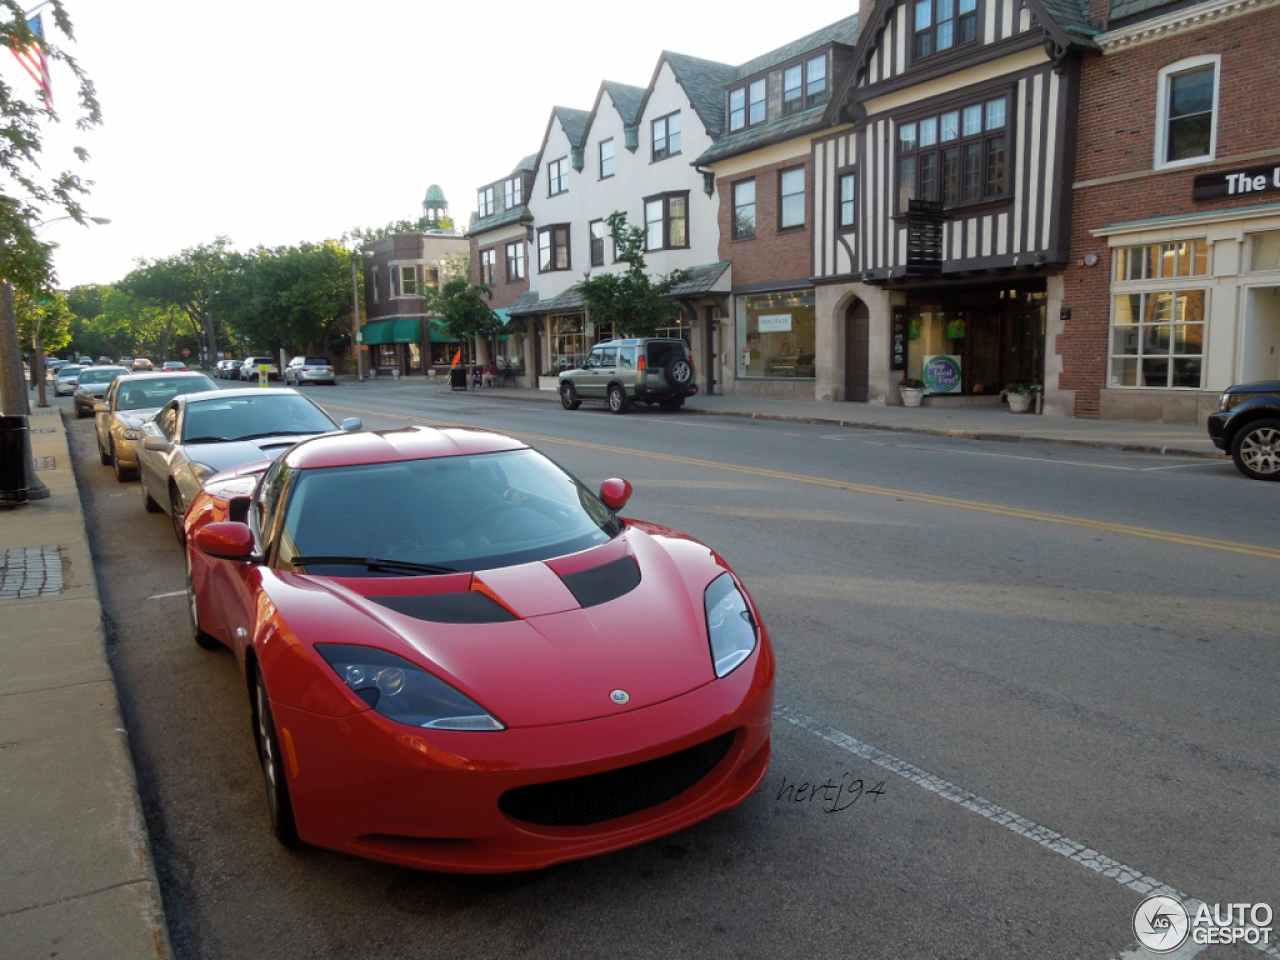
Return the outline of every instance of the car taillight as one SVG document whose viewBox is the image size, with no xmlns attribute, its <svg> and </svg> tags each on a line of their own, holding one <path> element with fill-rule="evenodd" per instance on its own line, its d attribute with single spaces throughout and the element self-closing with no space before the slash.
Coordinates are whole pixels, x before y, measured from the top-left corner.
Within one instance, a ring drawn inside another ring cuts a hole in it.
<svg viewBox="0 0 1280 960">
<path fill-rule="evenodd" d="M 644 372 L 646 369 L 646 359 L 643 355 L 639 357 L 638 368 L 639 372 Z"/>
</svg>

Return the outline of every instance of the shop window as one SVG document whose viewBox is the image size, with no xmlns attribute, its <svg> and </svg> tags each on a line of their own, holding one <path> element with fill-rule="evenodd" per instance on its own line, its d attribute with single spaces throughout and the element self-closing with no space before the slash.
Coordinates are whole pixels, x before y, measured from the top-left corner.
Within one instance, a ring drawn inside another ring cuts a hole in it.
<svg viewBox="0 0 1280 960">
<path fill-rule="evenodd" d="M 1280 231 L 1269 231 L 1250 235 L 1249 269 L 1251 272 L 1280 270 Z"/>
<path fill-rule="evenodd" d="M 579 367 L 583 364 L 588 351 L 588 346 L 583 314 L 554 316 L 550 318 L 551 333 L 550 342 L 552 374 Z"/>
<path fill-rule="evenodd" d="M 808 288 L 769 294 L 738 297 L 737 302 L 738 357 L 737 374 L 738 378 L 770 378 L 801 379 L 814 378 L 816 371 L 816 317 L 814 289 Z"/>
</svg>

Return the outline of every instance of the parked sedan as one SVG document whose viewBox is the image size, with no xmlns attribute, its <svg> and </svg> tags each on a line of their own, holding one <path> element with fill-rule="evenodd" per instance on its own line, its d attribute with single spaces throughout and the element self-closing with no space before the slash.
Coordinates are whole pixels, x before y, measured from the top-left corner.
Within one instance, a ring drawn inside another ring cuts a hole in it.
<svg viewBox="0 0 1280 960">
<path fill-rule="evenodd" d="M 291 359 L 285 369 L 283 377 L 286 384 L 293 383 L 299 386 L 305 383 L 327 383 L 331 385 L 336 384 L 336 378 L 334 369 L 329 360 L 323 357 L 307 356 L 299 356 Z"/>
<path fill-rule="evenodd" d="M 217 472 L 246 463 L 277 457 L 302 438 L 338 430 L 340 426 L 314 402 L 289 388 L 260 389 L 244 388 L 231 390 L 180 395 L 168 402 L 152 419 L 143 423 L 137 457 L 144 507 L 150 512 L 169 512 L 179 544 L 184 542 L 183 522 L 186 506 L 196 498 L 202 484 Z M 341 430 L 360 430 L 361 422 L 357 417 L 342 421 Z"/>
<path fill-rule="evenodd" d="M 55 396 L 66 396 L 74 394 L 77 384 L 77 379 L 80 372 L 89 367 L 79 364 L 64 364 L 58 370 L 55 378 L 54 387 Z"/>
<path fill-rule="evenodd" d="M 273 464 L 220 474 L 209 480 L 186 514 L 188 605 L 196 643 L 231 646 L 244 673 L 274 833 L 288 847 L 301 841 L 403 866 L 458 872 L 523 871 L 621 849 L 673 833 L 743 802 L 763 780 L 769 760 L 775 661 L 761 617 L 738 578 L 715 550 L 669 528 L 618 517 L 632 490 L 626 480 L 606 480 L 598 496 L 521 441 L 479 430 L 411 428 L 313 438 L 295 445 Z"/>
<path fill-rule="evenodd" d="M 219 379 L 239 379 L 239 372 L 243 361 L 235 359 L 222 359 L 217 362 L 214 372 Z"/>
<path fill-rule="evenodd" d="M 95 405 L 102 400 L 112 381 L 129 372 L 124 366 L 96 366 L 82 370 L 77 378 L 73 401 L 76 418 L 84 418 L 94 415 Z"/>
<path fill-rule="evenodd" d="M 95 405 L 95 428 L 100 459 L 103 464 L 113 466 L 118 480 L 124 482 L 135 478 L 137 468 L 136 443 L 140 436 L 141 424 L 155 414 L 165 404 L 178 395 L 219 389 L 213 381 L 199 373 L 157 374 L 142 373 L 118 377 L 110 384 L 102 402 Z"/>
<path fill-rule="evenodd" d="M 131 364 L 131 369 L 135 372 L 144 372 L 154 370 L 153 362 L 149 359 L 140 357 L 133 360 Z"/>
<path fill-rule="evenodd" d="M 165 372 L 187 372 L 189 369 L 188 365 L 182 361 L 165 361 L 160 369 Z"/>
<path fill-rule="evenodd" d="M 1280 481 L 1280 381 L 1264 381 L 1230 386 L 1221 396 L 1219 410 L 1207 418 L 1207 430 L 1215 446 L 1231 455 L 1239 471 L 1251 479 Z"/>
</svg>

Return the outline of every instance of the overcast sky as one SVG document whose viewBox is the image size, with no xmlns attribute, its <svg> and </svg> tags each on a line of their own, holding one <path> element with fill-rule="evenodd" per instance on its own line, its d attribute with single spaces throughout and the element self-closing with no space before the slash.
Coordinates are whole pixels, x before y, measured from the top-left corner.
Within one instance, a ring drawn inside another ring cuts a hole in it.
<svg viewBox="0 0 1280 960">
<path fill-rule="evenodd" d="M 554 105 L 590 110 L 602 80 L 647 87 L 663 49 L 738 65 L 856 12 L 856 4 L 826 0 L 753 10 L 697 0 L 653 0 L 630 7 L 565 0 L 549 5 L 439 0 L 377 0 L 356 6 L 267 0 L 209 3 L 186 0 L 137 0 L 125 5 L 94 0 L 63 0 L 76 31 L 69 45 L 45 18 L 50 41 L 67 47 L 94 81 L 105 122 L 89 135 L 74 133 L 74 78 L 54 68 L 54 99 L 63 122 L 48 129 L 45 171 L 71 168 L 95 183 L 85 209 L 112 224 L 84 229 L 69 221 L 48 225 L 42 239 L 60 244 L 55 256 L 60 287 L 119 281 L 142 259 L 166 257 L 225 234 L 237 250 L 338 238 L 351 229 L 418 217 L 429 184 L 440 185 L 456 223 L 465 226 L 475 205 L 475 188 L 508 174 L 524 156 L 537 152 Z M 31 83 L 10 54 L 0 66 L 7 81 L 28 91 Z M 72 141 L 89 149 L 89 164 L 76 164 L 63 152 Z"/>
</svg>

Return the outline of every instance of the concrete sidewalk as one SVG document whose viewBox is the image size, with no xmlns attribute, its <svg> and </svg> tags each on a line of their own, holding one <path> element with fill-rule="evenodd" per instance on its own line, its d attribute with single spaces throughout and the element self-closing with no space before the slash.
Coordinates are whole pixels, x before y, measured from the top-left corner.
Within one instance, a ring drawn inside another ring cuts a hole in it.
<svg viewBox="0 0 1280 960">
<path fill-rule="evenodd" d="M 99 597 L 60 405 L 34 410 L 29 420 L 37 476 L 49 489 L 50 496 L 0 513 L 0 811 L 0 955 L 23 960 L 55 956 L 62 960 L 167 958 L 172 955 L 115 684 L 107 660 Z"/>
<path fill-rule="evenodd" d="M 30 416 L 32 448 L 39 476 L 51 496 L 0 513 L 0 807 L 0 955 L 17 958 L 57 957 L 61 960 L 167 958 L 172 955 L 127 741 L 105 647 L 99 599 L 62 413 L 67 404 L 61 401 Z M 920 408 L 699 395 L 678 416 L 726 416 L 810 423 L 845 429 L 931 434 L 1015 443 L 1033 441 L 1199 457 L 1219 457 L 1202 426 L 1080 420 L 1011 414 L 1005 406 L 928 401 Z M 442 399 L 560 403 L 555 392 L 513 387 L 453 392 L 447 384 L 425 378 L 367 381 L 344 378 L 341 383 L 355 392 L 412 392 Z"/>
</svg>

